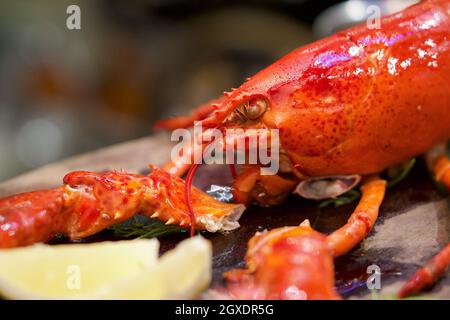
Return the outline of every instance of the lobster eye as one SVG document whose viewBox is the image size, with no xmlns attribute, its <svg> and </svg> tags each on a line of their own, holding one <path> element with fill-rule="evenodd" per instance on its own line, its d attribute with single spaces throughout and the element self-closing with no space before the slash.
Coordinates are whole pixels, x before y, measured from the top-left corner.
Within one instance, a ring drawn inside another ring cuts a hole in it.
<svg viewBox="0 0 450 320">
<path fill-rule="evenodd" d="M 267 108 L 267 102 L 263 99 L 256 99 L 249 102 L 245 109 L 245 114 L 247 118 L 251 120 L 255 120 L 262 116 L 266 110 Z"/>
</svg>

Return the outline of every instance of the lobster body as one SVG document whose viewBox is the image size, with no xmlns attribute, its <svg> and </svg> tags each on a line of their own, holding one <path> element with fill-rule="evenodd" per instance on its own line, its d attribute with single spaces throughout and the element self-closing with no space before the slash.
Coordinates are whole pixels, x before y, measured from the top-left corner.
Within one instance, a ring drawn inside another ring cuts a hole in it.
<svg viewBox="0 0 450 320">
<path fill-rule="evenodd" d="M 235 108 L 252 99 L 266 99 L 268 107 L 261 119 L 261 124 L 268 128 L 279 129 L 281 146 L 293 165 L 306 177 L 351 174 L 368 174 L 378 172 L 423 152 L 434 145 L 450 138 L 450 5 L 447 0 L 425 1 L 402 12 L 382 19 L 380 29 L 368 29 L 366 25 L 361 25 L 296 50 L 292 52 L 250 78 L 241 87 L 227 94 L 210 116 L 203 120 L 205 126 L 229 126 L 226 119 Z"/>
<path fill-rule="evenodd" d="M 361 25 L 293 51 L 247 80 L 244 84 L 194 111 L 190 117 L 181 117 L 159 123 L 158 127 L 173 128 L 185 126 L 199 119 L 203 126 L 222 129 L 237 128 L 278 129 L 280 136 L 280 170 L 283 174 L 278 177 L 262 178 L 254 168 L 245 168 L 233 181 L 234 199 L 243 203 L 256 202 L 263 205 L 278 203 L 291 189 L 292 177 L 287 178 L 286 173 L 293 173 L 299 183 L 295 192 L 313 199 L 335 197 L 334 190 L 341 194 L 356 184 L 362 174 L 367 177 L 361 188 L 362 198 L 347 224 L 327 237 L 328 246 L 334 256 L 345 254 L 366 237 L 376 220 L 386 188 L 386 182 L 379 179 L 376 174 L 421 153 L 450 138 L 450 0 L 423 0 L 422 2 L 399 13 L 382 19 L 378 30 Z M 274 265 L 278 259 L 285 261 L 296 255 L 300 247 L 282 252 L 270 251 L 268 258 L 256 266 L 251 260 L 247 270 L 237 270 L 225 275 L 233 284 L 229 292 L 235 297 L 251 298 L 255 291 L 268 293 L 262 297 L 273 296 L 286 299 L 286 283 L 297 285 L 308 293 L 324 293 L 310 288 L 311 284 L 290 276 L 290 271 L 310 273 L 310 265 Z M 450 263 L 450 246 L 448 245 L 410 280 L 399 295 L 404 296 L 434 282 L 445 270 Z M 447 185 L 450 166 L 445 158 L 445 166 L 435 178 Z M 173 173 L 182 174 L 186 167 L 170 162 L 165 167 Z M 332 282 L 326 281 L 318 286 L 327 291 Z M 328 290 L 325 296 L 332 298 L 337 297 Z M 318 188 L 327 188 L 327 192 L 316 192 Z M 319 270 L 324 260 L 315 262 Z M 271 250 L 271 244 L 266 243 L 264 250 Z M 321 258 L 328 259 L 329 255 L 324 251 Z M 188 177 L 195 171 L 194 166 L 189 170 Z M 330 184 L 330 178 L 337 178 L 336 183 Z M 282 275 L 271 278 L 271 274 Z"/>
</svg>

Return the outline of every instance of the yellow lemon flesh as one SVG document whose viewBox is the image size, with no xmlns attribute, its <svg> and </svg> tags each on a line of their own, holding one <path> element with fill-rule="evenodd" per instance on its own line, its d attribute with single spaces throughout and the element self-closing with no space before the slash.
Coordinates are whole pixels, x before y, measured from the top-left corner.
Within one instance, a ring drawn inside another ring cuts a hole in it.
<svg viewBox="0 0 450 320">
<path fill-rule="evenodd" d="M 211 277 L 211 247 L 208 241 L 199 236 L 182 242 L 174 249 L 168 252 L 158 259 L 158 240 L 138 240 L 96 243 L 92 244 L 46 245 L 42 244 L 21 248 L 0 250 L 0 294 L 5 297 L 16 299 L 164 299 L 193 298 L 209 285 Z"/>
<path fill-rule="evenodd" d="M 212 250 L 210 242 L 199 236 L 182 241 L 175 249 L 164 254 L 158 261 L 158 263 L 149 268 L 144 272 L 137 275 L 112 284 L 104 289 L 96 298 L 117 299 L 189 299 L 194 298 L 205 289 L 207 288 L 211 280 L 212 270 Z"/>
</svg>

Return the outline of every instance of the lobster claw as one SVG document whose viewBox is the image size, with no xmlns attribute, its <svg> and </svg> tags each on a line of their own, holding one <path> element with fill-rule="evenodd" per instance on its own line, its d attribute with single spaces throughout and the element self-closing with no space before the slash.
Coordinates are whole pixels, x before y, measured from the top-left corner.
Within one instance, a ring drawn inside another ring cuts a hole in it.
<svg viewBox="0 0 450 320">
<path fill-rule="evenodd" d="M 246 258 L 247 269 L 237 269 L 226 272 L 224 276 L 228 283 L 228 293 L 232 298 L 243 299 L 285 299 L 294 300 L 317 299 L 340 299 L 334 288 L 334 273 L 332 253 L 328 246 L 324 235 L 312 229 L 307 222 L 297 227 L 283 227 L 261 233 L 257 233 L 249 240 Z"/>
<path fill-rule="evenodd" d="M 0 200 L 0 248 L 4 248 L 28 245 L 37 242 L 47 241 L 55 234 L 62 231 L 65 218 L 61 213 L 64 205 L 64 188 L 57 188 L 49 190 L 30 192 L 17 195 L 6 198 Z"/>
<path fill-rule="evenodd" d="M 55 189 L 25 193 L 0 199 L 0 248 L 23 246 L 50 240 L 55 234 L 62 233 L 73 239 L 80 239 L 96 233 L 112 225 L 128 219 L 138 213 L 153 217 L 170 224 L 177 224 L 186 228 L 191 225 L 185 195 L 185 182 L 179 178 L 153 166 L 153 172 L 147 176 L 122 172 L 111 172 L 99 173 L 80 171 L 69 173 L 64 178 L 64 185 Z M 196 188 L 192 188 L 192 204 L 195 214 L 195 228 L 212 232 L 232 230 L 239 226 L 238 220 L 246 207 L 242 205 L 223 203 L 218 201 Z"/>
<path fill-rule="evenodd" d="M 190 226 L 191 222 L 189 215 L 189 211 L 185 195 L 185 181 L 178 177 L 170 174 L 155 166 L 151 166 L 153 170 L 149 176 L 155 186 L 148 188 L 144 196 L 144 213 L 150 216 L 171 224 L 178 224 L 184 227 Z M 224 231 L 230 231 L 239 227 L 238 221 L 246 207 L 241 204 L 233 204 L 220 202 L 195 187 L 191 187 L 191 200 L 195 215 L 195 228 L 211 232 Z"/>
</svg>

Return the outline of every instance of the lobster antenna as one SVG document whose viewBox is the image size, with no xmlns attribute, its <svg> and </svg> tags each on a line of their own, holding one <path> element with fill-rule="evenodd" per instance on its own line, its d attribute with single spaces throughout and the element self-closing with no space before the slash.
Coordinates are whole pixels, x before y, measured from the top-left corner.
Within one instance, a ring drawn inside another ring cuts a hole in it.
<svg viewBox="0 0 450 320">
<path fill-rule="evenodd" d="M 195 174 L 197 170 L 199 165 L 197 164 L 193 164 L 189 169 L 189 170 L 186 176 L 185 191 L 185 197 L 190 217 L 191 228 L 190 231 L 190 235 L 192 238 L 195 234 L 195 231 L 196 219 L 192 203 L 191 192 L 193 180 Z"/>
</svg>

